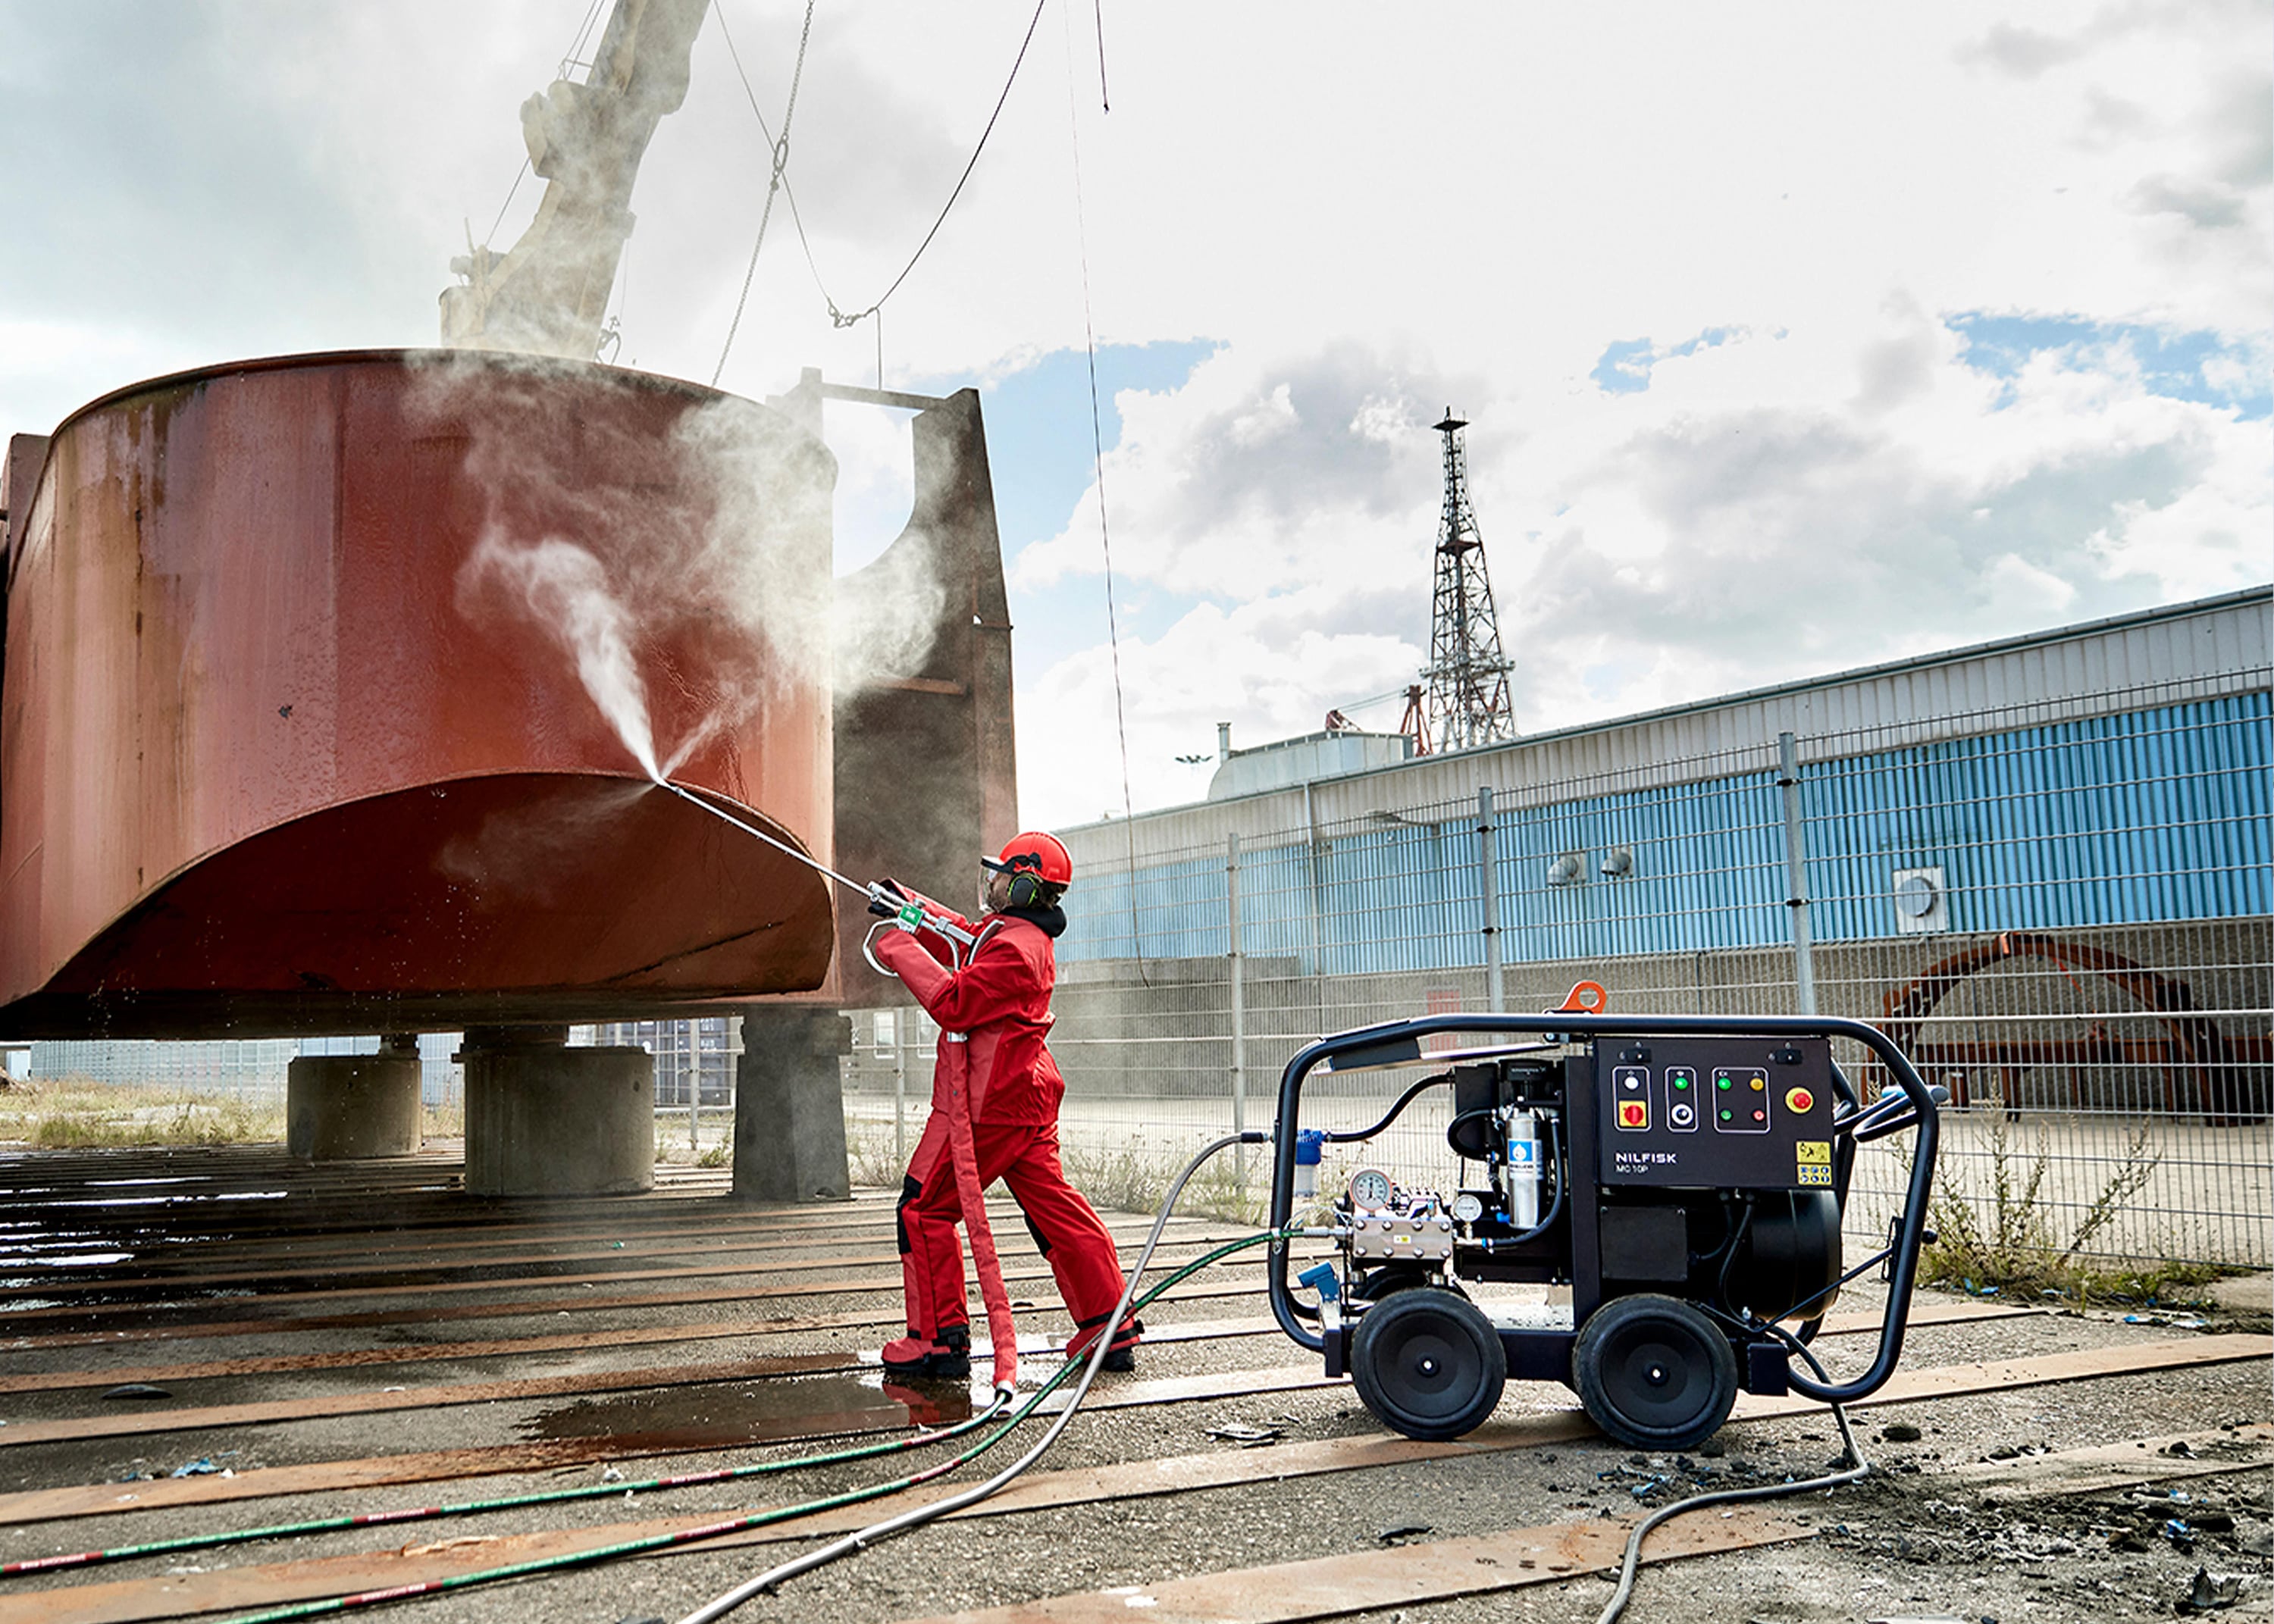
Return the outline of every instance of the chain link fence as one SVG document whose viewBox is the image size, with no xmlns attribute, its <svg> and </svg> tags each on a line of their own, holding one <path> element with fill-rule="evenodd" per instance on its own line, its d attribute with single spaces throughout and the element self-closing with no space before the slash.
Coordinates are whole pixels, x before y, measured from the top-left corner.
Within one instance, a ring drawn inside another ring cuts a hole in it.
<svg viewBox="0 0 2274 1624">
<path fill-rule="evenodd" d="M 1051 1046 L 1069 1082 L 1062 1127 L 1072 1162 L 1169 1169 L 1212 1135 L 1271 1122 L 1280 1068 L 1318 1035 L 1414 1014 L 1554 1008 L 1577 980 L 1601 981 L 1618 1012 L 1849 1016 L 1879 1024 L 1950 1096 L 1939 1183 L 1980 1218 L 2042 1250 L 2085 1257 L 2268 1267 L 2274 1198 L 2274 921 L 2267 671 L 2063 701 L 1753 744 L 1553 782 L 1507 782 L 1508 754 L 1480 751 L 1475 793 L 1422 805 L 1397 802 L 1397 773 L 1376 778 L 1382 805 L 1341 819 L 1261 822 L 1289 796 L 1151 816 L 1135 862 L 1092 839 L 1069 898 Z M 913 1144 L 928 1096 L 934 1034 L 917 1012 L 859 1012 L 847 1109 L 881 1160 Z M 1405 1182 L 1457 1187 L 1440 1090 L 1366 1153 Z M 1306 1125 L 1361 1126 L 1419 1071 L 1316 1077 L 1306 1088 Z M 1865 1149 L 1849 1214 L 1854 1240 L 1883 1235 L 1901 1189 L 1901 1139 Z M 1178 846 L 1178 820 L 1227 831 Z M 1260 1199 L 1265 1163 L 1256 1155 L 1239 1175 Z M 1841 1063 L 1869 1083 L 1860 1050 Z"/>
</svg>

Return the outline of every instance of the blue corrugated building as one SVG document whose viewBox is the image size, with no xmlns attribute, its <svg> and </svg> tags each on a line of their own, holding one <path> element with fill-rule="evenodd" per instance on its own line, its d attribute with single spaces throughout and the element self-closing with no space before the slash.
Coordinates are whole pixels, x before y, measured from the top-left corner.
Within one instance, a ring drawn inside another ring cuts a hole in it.
<svg viewBox="0 0 2274 1624">
<path fill-rule="evenodd" d="M 1796 735 L 1799 835 L 1812 936 L 1825 944 L 1951 933 L 2088 930 L 2274 914 L 2269 629 L 2274 590 L 2262 589 L 1388 767 L 1239 794 L 1237 756 L 1229 756 L 1207 803 L 1063 831 L 1079 872 L 1061 962 L 1223 959 L 1231 950 L 1231 890 L 1237 884 L 1242 954 L 1279 960 L 1296 974 L 1342 976 L 1454 969 L 1483 963 L 1487 853 L 1505 964 L 1773 948 L 1789 941 L 1787 825 L 1777 737 Z"/>
</svg>

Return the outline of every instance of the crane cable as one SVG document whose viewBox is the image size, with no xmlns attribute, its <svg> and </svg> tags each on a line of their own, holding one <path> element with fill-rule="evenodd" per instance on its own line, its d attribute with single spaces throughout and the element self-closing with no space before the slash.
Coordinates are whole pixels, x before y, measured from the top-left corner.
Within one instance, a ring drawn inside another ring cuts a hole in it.
<svg viewBox="0 0 2274 1624">
<path fill-rule="evenodd" d="M 757 234 L 734 313 L 711 383 L 715 389 L 720 380 L 742 318 L 777 193 L 784 189 L 791 131 L 817 0 L 808 0 L 779 139 L 772 142 L 770 180 Z M 724 14 L 720 7 L 721 32 L 725 34 Z M 742 67 L 737 56 L 736 65 L 739 75 Z M 746 92 L 750 88 L 744 76 Z"/>
<path fill-rule="evenodd" d="M 1118 615 L 1107 512 L 1095 331 L 1087 252 L 1086 217 L 1080 160 L 1078 117 L 1074 94 L 1070 12 L 1065 15 L 1070 139 L 1076 208 L 1077 237 L 1084 310 L 1087 365 L 1102 555 L 1124 803 L 1124 823 L 1130 883 L 1128 886 L 1133 955 L 1142 985 L 1150 986 L 1142 945 L 1135 877 L 1137 864 L 1134 845 L 1133 806 L 1118 629 Z M 1101 81 L 1103 85 L 1102 24 L 1101 18 Z"/>
<path fill-rule="evenodd" d="M 591 0 L 585 15 L 556 71 L 556 79 L 566 79 L 572 68 L 577 66 L 603 0 Z M 531 162 L 526 153 L 493 222 L 479 245 L 485 249 L 493 240 L 517 192 L 520 184 L 531 171 Z M 470 241 L 470 252 L 474 246 Z"/>
<path fill-rule="evenodd" d="M 941 229 L 976 167 L 1017 79 L 1047 0 L 1039 0 L 1002 90 L 970 157 L 945 202 L 911 257 L 884 292 L 865 308 L 847 314 L 833 299 L 822 278 L 802 220 L 794 189 L 784 174 L 780 177 L 781 187 L 812 279 L 836 327 L 848 327 L 881 312 L 883 305 L 897 292 Z M 726 25 L 723 6 L 717 8 L 722 33 L 763 134 L 771 144 L 774 141 Z M 786 159 L 787 115 L 781 150 Z"/>
</svg>

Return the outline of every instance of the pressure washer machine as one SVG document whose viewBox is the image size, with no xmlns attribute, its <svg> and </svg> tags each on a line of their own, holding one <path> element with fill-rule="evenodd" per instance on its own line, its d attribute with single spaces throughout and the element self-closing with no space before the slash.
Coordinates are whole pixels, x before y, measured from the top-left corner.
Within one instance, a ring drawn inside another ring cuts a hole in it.
<svg viewBox="0 0 2274 1624">
<path fill-rule="evenodd" d="M 1268 1287 L 1275 1318 L 1297 1342 L 1323 1354 L 1328 1375 L 1350 1374 L 1367 1409 L 1394 1431 L 1421 1440 L 1459 1437 L 1491 1415 L 1510 1377 L 1567 1383 L 1602 1432 L 1636 1449 L 1687 1449 L 1717 1431 L 1742 1390 L 1847 1403 L 1882 1387 L 1899 1358 L 1928 1210 L 1940 1098 L 1882 1033 L 1856 1020 L 1805 1018 L 1739 1019 L 1603 1014 L 1600 989 L 1584 982 L 1566 1008 L 1540 1015 L 1434 1015 L 1345 1032 L 1306 1047 L 1284 1071 L 1276 1115 Z M 1375 1139 L 1428 1090 L 1451 1089 L 1449 1144 L 1460 1159 L 1459 1189 L 1411 1189 L 1382 1166 L 1359 1165 L 1338 1196 L 1313 1187 L 1325 1146 Z M 1841 1225 L 1858 1145 L 1907 1130 L 1912 1136 L 1907 1187 L 1884 1251 L 1843 1271 Z M 1834 1382 L 1808 1349 L 1842 1284 L 1879 1265 L 1889 1287 L 1875 1356 L 1862 1375 Z M 1404 1071 L 1430 1066 L 1371 1127 L 1343 1133 L 1300 1127 L 1303 1086 L 1314 1071 Z M 1570 1304 L 1474 1301 L 1465 1287 L 1486 1281 L 1568 1286 Z M 1329 1238 L 1336 1255 L 1289 1279 L 1297 1237 Z M 1835 1039 L 1862 1049 L 1868 1101 L 1834 1058 Z M 1425 1043 L 1466 1045 L 1425 1056 Z"/>
</svg>

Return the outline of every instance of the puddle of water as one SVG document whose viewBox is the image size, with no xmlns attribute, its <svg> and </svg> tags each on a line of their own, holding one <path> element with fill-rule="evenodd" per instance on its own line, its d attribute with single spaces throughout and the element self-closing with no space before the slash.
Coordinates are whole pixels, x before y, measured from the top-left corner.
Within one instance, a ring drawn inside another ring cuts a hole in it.
<svg viewBox="0 0 2274 1624">
<path fill-rule="evenodd" d="M 974 1411 L 969 1388 L 959 1383 L 907 1385 L 870 1377 L 819 1376 L 741 1384 L 716 1384 L 659 1389 L 588 1400 L 546 1410 L 518 1425 L 523 1438 L 550 1440 L 605 1439 L 628 1450 L 659 1453 L 727 1448 L 746 1444 L 902 1427 L 930 1428 L 968 1419 Z"/>
</svg>

